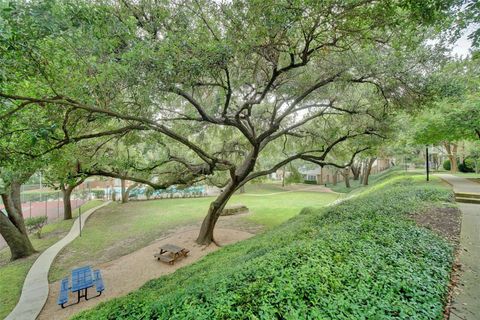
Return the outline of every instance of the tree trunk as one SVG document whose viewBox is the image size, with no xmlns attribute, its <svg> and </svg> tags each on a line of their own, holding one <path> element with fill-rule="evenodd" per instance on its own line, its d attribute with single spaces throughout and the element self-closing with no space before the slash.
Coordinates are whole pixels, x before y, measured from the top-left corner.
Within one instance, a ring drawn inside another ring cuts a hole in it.
<svg viewBox="0 0 480 320">
<path fill-rule="evenodd" d="M 111 199 L 114 203 L 116 200 L 116 198 L 115 185 L 116 184 L 112 183 L 112 188 Z"/>
<path fill-rule="evenodd" d="M 282 188 L 286 187 L 285 186 L 285 177 L 286 173 L 285 169 L 286 170 L 285 166 L 283 166 L 282 181 Z"/>
<path fill-rule="evenodd" d="M 133 183 L 133 184 L 126 188 L 124 192 L 122 192 L 122 203 L 127 203 L 129 200 L 129 196 L 131 191 L 139 185 L 138 181 L 137 183 Z"/>
<path fill-rule="evenodd" d="M 352 164 L 351 168 L 350 168 L 352 172 L 353 176 L 353 180 L 359 180 L 359 178 L 361 171 L 361 165 L 359 164 Z"/>
<path fill-rule="evenodd" d="M 336 186 L 337 184 L 338 176 L 337 178 L 337 173 L 336 170 L 333 174 L 333 178 L 332 176 L 333 181 L 333 185 Z"/>
<path fill-rule="evenodd" d="M 4 204 L 8 213 L 9 209 L 12 213 L 12 217 L 16 217 L 14 223 L 17 227 L 23 234 L 28 235 L 25 225 L 23 216 L 23 212 L 21 204 L 21 183 L 16 182 L 12 182 L 10 188 L 10 197 L 7 197 L 7 199 L 3 199 Z M 9 204 L 9 200 L 11 201 Z"/>
<path fill-rule="evenodd" d="M 241 194 L 245 193 L 245 185 L 242 185 L 239 189 L 239 193 Z"/>
<path fill-rule="evenodd" d="M 350 170 L 349 168 L 345 168 L 342 172 L 342 176 L 343 176 L 345 182 L 345 186 L 346 188 L 350 188 L 351 186 L 350 187 L 350 182 L 349 178 L 350 180 L 349 174 Z"/>
<path fill-rule="evenodd" d="M 82 179 L 78 180 L 72 184 L 69 184 L 61 183 L 60 187 L 62 192 L 63 199 L 64 213 L 64 220 L 68 220 L 73 218 L 72 212 L 71 199 L 71 195 L 74 189 L 85 181 L 85 178 L 80 178 Z"/>
<path fill-rule="evenodd" d="M 20 183 L 12 182 L 10 187 L 10 191 L 1 195 L 5 208 L 6 215 L 3 211 L 0 214 L 0 234 L 2 235 L 10 249 L 11 253 L 11 260 L 15 260 L 21 258 L 29 256 L 35 252 L 33 246 L 28 237 L 23 218 L 20 195 Z"/>
<path fill-rule="evenodd" d="M 436 154 L 432 154 L 431 158 L 433 163 L 434 169 L 436 171 L 438 171 L 439 165 L 438 155 Z"/>
<path fill-rule="evenodd" d="M 200 231 L 199 235 L 196 240 L 197 244 L 208 245 L 215 241 L 214 240 L 213 233 L 216 223 L 221 213 L 228 201 L 235 191 L 239 184 L 231 181 L 225 188 L 217 198 L 210 205 L 207 215 L 203 221 Z"/>
<path fill-rule="evenodd" d="M 365 168 L 365 169 L 363 180 L 363 184 L 368 186 L 369 178 L 373 164 L 377 158 L 373 157 L 369 159 Z"/>
<path fill-rule="evenodd" d="M 126 188 L 126 181 L 125 179 L 121 179 L 121 202 L 123 203 L 127 203 L 128 201 L 128 194 Z"/>
<path fill-rule="evenodd" d="M 365 174 L 367 169 L 368 158 L 363 160 L 362 160 L 360 165 L 359 172 L 359 183 L 362 184 L 364 183 Z"/>
<path fill-rule="evenodd" d="M 451 167 L 450 171 L 452 172 L 450 173 L 457 173 L 458 169 L 457 158 L 457 146 L 455 143 L 445 142 L 444 141 L 444 146 L 447 152 L 449 160 L 450 160 Z"/>
<path fill-rule="evenodd" d="M 69 186 L 66 188 L 62 188 L 63 201 L 64 211 L 64 220 L 68 220 L 73 218 L 72 213 L 71 198 L 71 194 L 74 188 L 74 187 Z"/>
<path fill-rule="evenodd" d="M 11 260 L 15 260 L 21 258 L 27 257 L 36 252 L 35 251 L 27 235 L 20 232 L 12 222 L 2 213 L 0 213 L 0 233 L 6 242 L 10 250 L 11 254 Z"/>
</svg>

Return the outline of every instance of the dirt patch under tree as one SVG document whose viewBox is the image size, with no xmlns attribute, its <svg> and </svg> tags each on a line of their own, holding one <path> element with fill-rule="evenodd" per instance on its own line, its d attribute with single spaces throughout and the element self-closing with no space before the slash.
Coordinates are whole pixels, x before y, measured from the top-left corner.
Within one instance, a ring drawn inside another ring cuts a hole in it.
<svg viewBox="0 0 480 320">
<path fill-rule="evenodd" d="M 103 301 L 124 295 L 140 287 L 149 280 L 157 278 L 163 275 L 169 274 L 182 267 L 197 261 L 207 254 L 218 249 L 214 244 L 207 247 L 196 244 L 195 240 L 198 233 L 198 228 L 186 230 L 177 230 L 176 232 L 156 241 L 148 246 L 129 254 L 109 262 L 91 266 L 101 270 L 106 288 L 104 293 L 100 297 L 91 299 L 87 301 L 83 299 L 77 304 L 63 309 L 55 303 L 59 293 L 60 281 L 49 284 L 49 294 L 48 299 L 38 318 L 39 319 L 66 319 L 83 310 L 91 308 Z M 173 266 L 156 260 L 153 255 L 159 251 L 159 245 L 170 243 L 183 247 L 188 248 L 190 251 L 187 257 L 179 260 Z M 215 237 L 220 244 L 229 244 L 252 237 L 254 234 L 239 230 L 218 228 L 215 231 Z M 89 297 L 95 296 L 95 288 L 89 289 Z M 76 296 L 70 292 L 70 302 L 76 301 Z"/>
<path fill-rule="evenodd" d="M 410 217 L 417 222 L 417 224 L 429 229 L 452 242 L 456 246 L 458 246 L 461 226 L 461 211 L 455 207 L 433 207 L 427 209 L 420 213 L 415 214 Z"/>
</svg>

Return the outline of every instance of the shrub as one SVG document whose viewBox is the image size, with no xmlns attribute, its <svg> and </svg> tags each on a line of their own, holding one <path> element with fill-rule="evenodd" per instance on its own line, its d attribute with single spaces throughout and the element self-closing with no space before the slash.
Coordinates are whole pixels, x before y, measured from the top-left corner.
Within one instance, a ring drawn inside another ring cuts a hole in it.
<svg viewBox="0 0 480 320">
<path fill-rule="evenodd" d="M 451 164 L 450 160 L 446 159 L 448 160 L 446 160 L 443 162 L 443 166 L 444 170 L 450 171 L 451 169 Z"/>
<path fill-rule="evenodd" d="M 76 319 L 305 319 L 441 319 L 453 260 L 453 248 L 448 242 L 426 229 L 419 227 L 407 218 L 407 214 L 432 202 L 452 200 L 454 194 L 450 190 L 437 187 L 417 185 L 412 178 L 395 178 L 384 182 L 380 186 L 337 205 L 319 209 L 310 208 L 302 210 L 302 214 L 275 229 L 234 245 L 224 247 L 192 265 L 178 270 L 173 274 L 150 281 L 137 291 L 105 303 L 92 310 L 76 315 Z"/>
<path fill-rule="evenodd" d="M 473 172 L 475 172 L 475 164 L 474 160 L 470 158 L 466 158 L 463 162 L 459 164 L 459 171 L 466 173 Z"/>
<path fill-rule="evenodd" d="M 38 238 L 41 238 L 41 232 L 43 227 L 47 222 L 48 219 L 47 216 L 40 216 L 36 217 L 30 217 L 25 219 L 25 225 L 28 231 L 31 232 L 35 232 Z"/>
<path fill-rule="evenodd" d="M 103 199 L 105 196 L 105 190 L 103 189 L 92 189 L 91 192 L 92 193 L 94 198 L 99 199 Z"/>
<path fill-rule="evenodd" d="M 286 176 L 285 181 L 287 184 L 298 183 L 302 182 L 303 181 L 303 177 L 301 173 L 299 172 L 297 168 L 293 166 L 289 166 L 290 175 Z"/>
<path fill-rule="evenodd" d="M 155 192 L 155 188 L 154 190 L 151 186 L 147 186 L 145 191 L 145 195 L 147 199 L 150 199 L 154 193 Z"/>
</svg>

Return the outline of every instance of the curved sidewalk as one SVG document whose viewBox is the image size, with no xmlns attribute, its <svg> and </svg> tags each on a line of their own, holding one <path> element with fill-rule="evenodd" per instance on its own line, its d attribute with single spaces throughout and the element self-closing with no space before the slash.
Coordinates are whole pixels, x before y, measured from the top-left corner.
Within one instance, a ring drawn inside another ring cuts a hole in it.
<svg viewBox="0 0 480 320">
<path fill-rule="evenodd" d="M 448 183 L 452 186 L 455 192 L 478 193 L 480 194 L 480 184 L 461 177 L 456 176 L 449 174 L 436 174 L 434 175 L 439 177 Z"/>
<path fill-rule="evenodd" d="M 480 319 L 480 220 L 480 204 L 457 203 L 462 213 L 462 220 L 460 240 L 460 254 L 461 272 L 459 282 L 453 298 L 450 320 L 476 320 Z M 480 194 L 480 184 L 466 179 L 448 174 L 442 174 L 438 176 L 453 186 L 454 192 L 472 193 L 476 193 Z"/>
<path fill-rule="evenodd" d="M 48 277 L 50 267 L 54 259 L 60 251 L 62 249 L 79 235 L 79 219 L 77 218 L 74 222 L 70 231 L 66 236 L 44 251 L 36 260 L 29 271 L 24 282 L 21 295 L 17 304 L 13 310 L 6 318 L 6 320 L 35 320 L 43 307 L 48 297 L 49 288 Z M 98 209 L 111 203 L 106 201 L 105 203 L 89 210 L 81 215 L 81 227 L 83 228 L 87 219 Z"/>
</svg>

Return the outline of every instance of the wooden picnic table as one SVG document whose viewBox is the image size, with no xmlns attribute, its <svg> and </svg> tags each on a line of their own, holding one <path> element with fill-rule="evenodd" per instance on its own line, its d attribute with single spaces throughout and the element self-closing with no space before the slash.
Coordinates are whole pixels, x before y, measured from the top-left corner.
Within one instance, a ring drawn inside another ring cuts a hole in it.
<svg viewBox="0 0 480 320">
<path fill-rule="evenodd" d="M 158 254 L 154 254 L 154 258 L 155 257 L 160 261 L 166 262 L 173 265 L 176 260 L 181 257 L 186 257 L 189 252 L 189 250 L 172 244 L 166 244 L 159 247 L 160 251 Z"/>
</svg>

